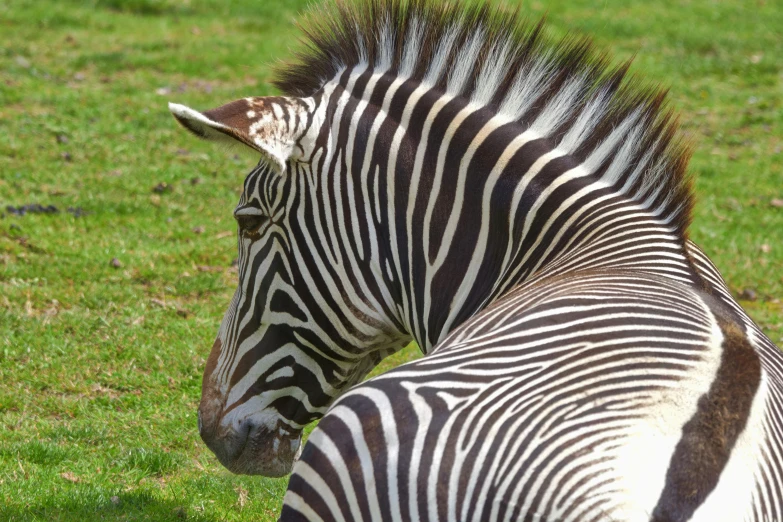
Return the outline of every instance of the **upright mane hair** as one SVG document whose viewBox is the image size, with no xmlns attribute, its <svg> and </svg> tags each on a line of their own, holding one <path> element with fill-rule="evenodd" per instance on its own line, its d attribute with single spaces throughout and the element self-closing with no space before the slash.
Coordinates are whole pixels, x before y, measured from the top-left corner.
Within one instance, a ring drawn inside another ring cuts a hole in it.
<svg viewBox="0 0 783 522">
<path fill-rule="evenodd" d="M 597 170 L 607 183 L 623 188 L 624 192 L 659 212 L 659 216 L 670 224 L 674 232 L 686 239 L 693 202 L 690 180 L 686 173 L 691 148 L 678 135 L 676 118 L 665 102 L 666 91 L 640 82 L 627 72 L 631 61 L 613 66 L 606 54 L 597 52 L 588 38 L 570 35 L 557 42 L 544 35 L 544 22 L 526 22 L 518 8 L 509 12 L 490 5 L 457 0 L 445 3 L 440 0 L 329 0 L 326 4 L 311 9 L 302 22 L 303 46 L 292 61 L 277 66 L 274 84 L 287 95 L 311 96 L 348 69 L 365 68 L 425 83 L 452 96 L 469 98 L 473 102 L 561 144 L 582 162 L 604 142 L 619 149 L 629 160 L 621 171 L 603 165 Z"/>
</svg>

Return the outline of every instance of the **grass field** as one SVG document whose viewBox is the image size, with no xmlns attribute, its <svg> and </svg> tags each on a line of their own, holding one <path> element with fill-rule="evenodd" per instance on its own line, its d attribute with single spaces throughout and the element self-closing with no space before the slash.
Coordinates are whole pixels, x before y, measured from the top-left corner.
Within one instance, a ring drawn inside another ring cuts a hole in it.
<svg viewBox="0 0 783 522">
<path fill-rule="evenodd" d="M 0 520 L 274 520 L 287 480 L 234 476 L 224 470 L 197 437 L 196 416 L 202 367 L 234 285 L 235 225 L 231 215 L 242 180 L 252 161 L 196 141 L 177 126 L 165 108 L 169 100 L 205 109 L 242 96 L 271 94 L 268 65 L 296 46 L 293 22 L 306 0 L 105 0 L 79 1 L 6 0 L 0 3 L 0 416 Z M 571 30 L 588 34 L 620 60 L 637 54 L 633 72 L 671 88 L 671 101 L 682 113 L 683 131 L 696 147 L 691 167 L 699 199 L 692 236 L 711 255 L 744 305 L 776 343 L 783 342 L 783 4 L 766 0 L 637 2 L 577 0 L 530 1 L 526 8 L 534 19 L 547 12 L 553 35 Z M 386 366 L 416 356 L 412 347 Z"/>
</svg>

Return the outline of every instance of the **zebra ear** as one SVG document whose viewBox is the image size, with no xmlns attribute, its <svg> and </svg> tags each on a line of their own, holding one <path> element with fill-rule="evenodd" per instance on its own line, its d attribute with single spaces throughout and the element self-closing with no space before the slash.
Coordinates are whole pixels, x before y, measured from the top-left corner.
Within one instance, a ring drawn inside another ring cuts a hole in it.
<svg viewBox="0 0 783 522">
<path fill-rule="evenodd" d="M 169 103 L 169 110 L 181 125 L 198 137 L 208 140 L 232 144 L 240 143 L 260 153 L 272 166 L 277 168 L 281 173 L 285 172 L 287 161 L 291 155 L 294 141 L 291 136 L 287 136 L 287 126 L 282 124 L 271 110 L 258 110 L 264 108 L 263 98 L 244 98 L 202 113 L 180 104 Z"/>
</svg>

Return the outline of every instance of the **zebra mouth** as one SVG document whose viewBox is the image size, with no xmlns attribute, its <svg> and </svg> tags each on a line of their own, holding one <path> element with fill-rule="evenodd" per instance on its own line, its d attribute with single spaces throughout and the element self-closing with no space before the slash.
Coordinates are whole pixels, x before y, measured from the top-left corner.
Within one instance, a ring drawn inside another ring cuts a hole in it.
<svg viewBox="0 0 783 522">
<path fill-rule="evenodd" d="M 201 437 L 223 466 L 233 473 L 279 477 L 290 473 L 294 462 L 301 452 L 302 432 L 301 428 L 289 425 L 276 411 L 257 411 L 251 414 L 243 413 L 236 409 L 230 410 L 227 414 L 223 413 L 221 402 L 203 400 L 198 411 L 198 426 Z"/>
<path fill-rule="evenodd" d="M 242 446 L 231 456 L 223 454 L 223 459 L 220 453 L 215 452 L 222 464 L 234 474 L 259 475 L 270 477 L 281 477 L 290 473 L 294 463 L 301 453 L 301 432 L 293 434 L 282 428 L 271 430 L 265 427 L 257 427 L 249 430 Z"/>
</svg>

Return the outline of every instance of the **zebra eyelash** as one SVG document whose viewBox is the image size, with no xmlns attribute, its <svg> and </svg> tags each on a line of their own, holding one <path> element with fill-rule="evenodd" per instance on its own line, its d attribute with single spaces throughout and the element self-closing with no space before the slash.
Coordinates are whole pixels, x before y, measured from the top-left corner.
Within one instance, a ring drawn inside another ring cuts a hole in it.
<svg viewBox="0 0 783 522">
<path fill-rule="evenodd" d="M 268 216 L 264 214 L 262 210 L 256 207 L 250 206 L 241 206 L 234 211 L 234 216 L 242 232 L 248 232 L 250 233 L 257 232 L 261 226 L 269 220 Z"/>
</svg>

